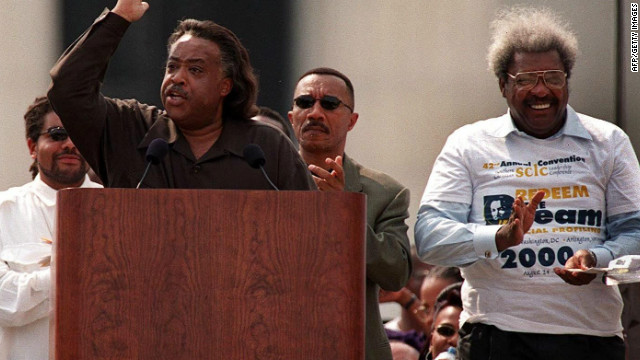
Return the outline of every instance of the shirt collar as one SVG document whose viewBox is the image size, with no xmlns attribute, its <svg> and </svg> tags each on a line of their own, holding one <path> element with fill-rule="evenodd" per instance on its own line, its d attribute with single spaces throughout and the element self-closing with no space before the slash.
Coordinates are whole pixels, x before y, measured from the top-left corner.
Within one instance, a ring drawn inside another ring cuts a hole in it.
<svg viewBox="0 0 640 360">
<path fill-rule="evenodd" d="M 51 187 L 44 182 L 41 178 L 41 174 L 39 172 L 32 182 L 31 186 L 34 192 L 43 203 L 47 206 L 55 206 L 56 202 L 57 190 Z M 103 186 L 90 180 L 89 176 L 85 175 L 83 183 L 79 186 L 82 188 L 101 188 Z"/>
<path fill-rule="evenodd" d="M 177 128 L 175 124 L 172 120 L 164 116 L 160 116 L 151 126 L 141 141 L 138 145 L 138 149 L 142 149 L 147 148 L 152 141 L 157 138 L 161 138 L 167 141 L 168 144 L 172 144 L 176 142 L 178 136 L 177 132 Z"/>
<path fill-rule="evenodd" d="M 55 206 L 57 190 L 53 189 L 42 180 L 39 173 L 35 178 L 32 183 L 32 188 L 34 192 L 43 203 L 47 206 Z"/>
<path fill-rule="evenodd" d="M 213 146 L 218 146 L 226 153 L 231 153 L 237 155 L 235 156 L 243 157 L 243 150 L 249 139 L 245 139 L 247 132 L 246 126 L 242 120 L 237 119 L 223 118 L 223 128 L 219 138 Z"/>
<path fill-rule="evenodd" d="M 234 119 L 223 118 L 223 128 L 220 136 L 209 151 L 198 160 L 198 162 L 204 161 L 230 153 L 242 157 L 244 146 L 247 141 L 241 141 L 236 137 L 240 134 L 246 133 L 246 129 L 242 128 L 242 122 Z M 186 149 L 188 148 L 188 143 L 173 121 L 167 117 L 163 117 L 161 122 L 160 119 L 153 124 L 138 145 L 138 149 L 146 149 L 154 138 L 163 138 L 177 151 L 185 155 L 189 153 Z"/>
<path fill-rule="evenodd" d="M 564 126 L 555 134 L 550 137 L 551 138 L 559 137 L 564 135 L 582 138 L 589 140 L 593 139 L 585 127 L 581 123 L 577 113 L 575 111 L 571 106 L 567 105 L 567 119 Z M 508 109 L 507 113 L 500 117 L 500 123 L 495 133 L 499 137 L 505 137 L 511 133 L 515 133 L 522 136 L 530 137 L 531 136 L 517 129 Z"/>
</svg>

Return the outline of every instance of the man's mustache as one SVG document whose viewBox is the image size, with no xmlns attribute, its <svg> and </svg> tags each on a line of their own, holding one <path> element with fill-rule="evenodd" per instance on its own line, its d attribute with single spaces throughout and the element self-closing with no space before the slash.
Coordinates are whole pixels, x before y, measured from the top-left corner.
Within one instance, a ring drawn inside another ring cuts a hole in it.
<svg viewBox="0 0 640 360">
<path fill-rule="evenodd" d="M 170 87 L 166 89 L 164 95 L 167 96 L 171 94 L 172 93 L 176 93 L 180 96 L 184 98 L 187 98 L 187 92 L 183 89 L 182 85 L 176 84 L 175 85 L 171 85 Z"/>
<path fill-rule="evenodd" d="M 55 155 L 56 160 L 57 159 L 63 156 L 67 156 L 70 155 L 78 157 L 80 160 L 84 161 L 84 159 L 80 153 L 76 150 L 72 149 L 66 149 Z"/>
<path fill-rule="evenodd" d="M 317 128 L 313 130 L 318 130 L 318 129 L 326 133 L 330 132 L 329 128 L 322 122 L 318 121 L 315 121 L 311 120 L 303 125 L 302 129 L 302 133 L 306 131 L 310 128 Z"/>
</svg>

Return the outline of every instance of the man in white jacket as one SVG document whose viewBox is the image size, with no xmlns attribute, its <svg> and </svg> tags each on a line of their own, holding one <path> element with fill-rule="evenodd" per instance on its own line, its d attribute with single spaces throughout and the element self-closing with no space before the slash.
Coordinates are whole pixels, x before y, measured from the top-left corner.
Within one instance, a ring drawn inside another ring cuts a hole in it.
<svg viewBox="0 0 640 360">
<path fill-rule="evenodd" d="M 499 88 L 508 105 L 508 112 L 502 116 L 466 125 L 452 133 L 433 167 L 419 210 L 415 239 L 420 257 L 426 263 L 460 267 L 465 280 L 462 290 L 463 307 L 458 354 L 458 359 L 583 359 L 625 359 L 621 320 L 622 301 L 618 288 L 605 285 L 600 277 L 583 271 L 593 267 L 606 267 L 611 259 L 640 252 L 640 168 L 628 136 L 616 125 L 576 112 L 569 104 L 569 80 L 577 53 L 577 39 L 562 20 L 548 10 L 517 8 L 501 14 L 493 24 L 494 34 L 488 57 L 491 68 L 497 77 Z"/>
<path fill-rule="evenodd" d="M 51 244 L 55 239 L 56 194 L 58 190 L 71 187 L 86 187 L 97 188 L 102 186 L 89 180 L 87 174 L 88 166 L 69 138 L 58 117 L 53 111 L 46 97 L 39 97 L 29 107 L 25 115 L 27 145 L 34 161 L 30 169 L 34 180 L 22 186 L 9 189 L 0 193 L 0 359 L 48 359 L 49 331 L 49 294 L 51 279 L 49 263 L 51 252 Z"/>
</svg>

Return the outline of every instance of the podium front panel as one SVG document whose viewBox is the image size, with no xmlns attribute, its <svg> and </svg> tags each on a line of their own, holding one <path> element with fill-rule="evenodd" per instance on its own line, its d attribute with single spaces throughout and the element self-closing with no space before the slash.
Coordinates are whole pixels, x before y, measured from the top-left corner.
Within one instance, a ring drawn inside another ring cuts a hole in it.
<svg viewBox="0 0 640 360">
<path fill-rule="evenodd" d="M 365 196 L 357 193 L 328 193 L 316 191 L 279 191 L 86 189 L 69 189 L 58 192 L 57 233 L 52 261 L 51 359 L 362 359 L 364 355 L 365 226 L 366 222 Z"/>
</svg>

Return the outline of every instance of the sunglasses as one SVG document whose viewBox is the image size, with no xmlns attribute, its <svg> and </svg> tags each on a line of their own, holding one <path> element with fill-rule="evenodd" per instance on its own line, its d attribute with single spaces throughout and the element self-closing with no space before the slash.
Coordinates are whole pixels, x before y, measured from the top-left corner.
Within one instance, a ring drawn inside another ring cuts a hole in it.
<svg viewBox="0 0 640 360">
<path fill-rule="evenodd" d="M 456 331 L 453 325 L 447 324 L 442 324 L 436 327 L 436 332 L 440 335 L 444 337 L 450 337 L 454 335 L 455 335 Z"/>
<path fill-rule="evenodd" d="M 334 110 L 340 106 L 341 104 L 348 108 L 352 113 L 353 109 L 338 98 L 334 96 L 326 95 L 319 99 L 314 98 L 310 95 L 301 95 L 294 99 L 294 104 L 298 107 L 302 109 L 306 109 L 310 108 L 314 105 L 316 101 L 319 101 L 322 108 L 326 110 Z"/>
<path fill-rule="evenodd" d="M 48 134 L 50 138 L 54 141 L 64 141 L 68 138 L 68 134 L 65 128 L 59 126 L 55 126 L 50 128 L 45 132 L 39 134 L 39 135 L 43 135 Z"/>
</svg>

